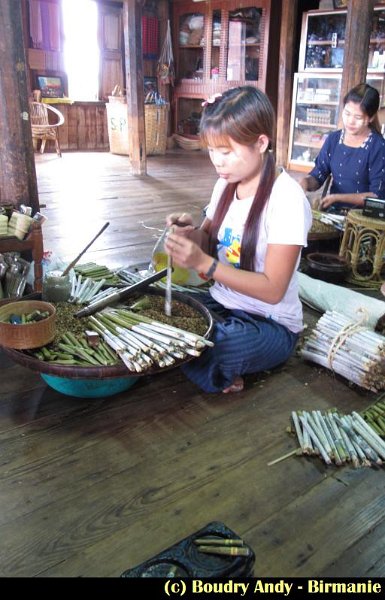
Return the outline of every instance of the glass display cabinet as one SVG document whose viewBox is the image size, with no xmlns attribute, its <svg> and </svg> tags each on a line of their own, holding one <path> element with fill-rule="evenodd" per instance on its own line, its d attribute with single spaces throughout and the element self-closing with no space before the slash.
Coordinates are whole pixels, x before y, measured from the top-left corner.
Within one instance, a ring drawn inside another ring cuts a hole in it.
<svg viewBox="0 0 385 600">
<path fill-rule="evenodd" d="M 229 11 L 228 22 L 228 33 L 227 31 L 228 42 L 225 47 L 226 57 L 226 78 L 228 82 L 239 81 L 246 82 L 259 80 L 259 65 L 261 34 L 262 8 L 252 7 Z"/>
<path fill-rule="evenodd" d="M 198 12 L 187 12 L 180 15 L 178 21 L 178 43 L 177 70 L 176 75 L 178 79 L 186 79 L 199 81 L 203 80 L 204 43 L 205 43 L 204 33 L 205 29 L 205 14 Z"/>
<path fill-rule="evenodd" d="M 265 91 L 267 64 L 271 0 L 251 0 L 247 2 L 239 0 L 216 0 L 197 2 L 190 0 L 173 0 L 174 52 L 176 70 L 176 81 L 174 91 L 174 129 L 182 134 L 185 124 L 190 128 L 189 117 L 189 100 L 195 119 L 199 100 L 205 99 L 216 92 L 222 92 L 231 87 L 249 82 Z"/>
<path fill-rule="evenodd" d="M 299 62 L 299 71 L 330 70 L 342 71 L 344 54 L 346 20 L 347 10 L 323 11 L 316 10 L 305 13 L 303 18 Z M 369 45 L 368 72 L 385 72 L 385 7 L 375 7 Z"/>
<path fill-rule="evenodd" d="M 338 69 L 342 71 L 343 65 L 346 19 L 346 11 L 323 12 L 317 11 L 305 13 L 303 19 L 299 63 L 299 71 L 317 70 L 324 69 Z"/>
<path fill-rule="evenodd" d="M 347 10 L 324 11 L 316 10 L 304 13 L 302 24 L 301 41 L 299 56 L 299 70 L 294 79 L 288 159 L 288 168 L 307 172 L 313 167 L 315 159 L 328 133 L 338 127 L 341 83 L 344 57 L 345 35 Z M 376 6 L 374 10 L 370 40 L 367 74 L 367 82 L 378 90 L 380 97 L 380 109 L 385 108 L 384 89 L 385 61 L 385 7 Z M 385 111 L 379 110 L 380 122 L 385 122 Z"/>
<path fill-rule="evenodd" d="M 337 128 L 338 120 L 338 113 L 341 79 L 340 75 L 330 75 L 320 74 L 314 75 L 300 73 L 295 74 L 293 94 L 291 126 L 290 130 L 289 169 L 309 171 L 313 165 L 316 157 L 328 133 Z"/>
<path fill-rule="evenodd" d="M 226 5 L 235 3 L 217 2 L 217 8 L 211 9 L 208 3 L 201 4 L 204 10 L 199 11 L 196 4 L 186 3 L 176 5 L 177 15 L 176 21 L 177 25 L 175 36 L 177 43 L 176 63 L 178 80 L 190 80 L 203 81 L 208 79 L 234 81 L 258 81 L 260 77 L 260 65 L 262 29 L 264 25 L 264 12 L 261 6 L 251 6 L 229 10 Z"/>
</svg>

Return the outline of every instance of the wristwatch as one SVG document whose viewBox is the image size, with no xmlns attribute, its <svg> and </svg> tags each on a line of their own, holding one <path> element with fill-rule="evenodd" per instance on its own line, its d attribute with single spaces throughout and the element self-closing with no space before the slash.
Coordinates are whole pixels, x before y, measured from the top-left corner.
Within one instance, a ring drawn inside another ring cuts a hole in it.
<svg viewBox="0 0 385 600">
<path fill-rule="evenodd" d="M 211 279 L 213 276 L 216 269 L 218 265 L 218 261 L 217 259 L 213 259 L 213 261 L 210 267 L 206 273 L 200 273 L 199 276 L 204 279 L 207 280 Z"/>
</svg>

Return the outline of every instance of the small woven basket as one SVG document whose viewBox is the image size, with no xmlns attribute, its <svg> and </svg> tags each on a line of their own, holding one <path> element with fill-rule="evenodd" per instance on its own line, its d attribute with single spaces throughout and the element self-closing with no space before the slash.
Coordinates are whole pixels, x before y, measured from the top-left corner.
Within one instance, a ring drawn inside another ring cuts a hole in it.
<svg viewBox="0 0 385 600">
<path fill-rule="evenodd" d="M 169 104 L 145 104 L 145 123 L 146 145 L 146 155 L 157 155 L 166 153 L 168 124 Z"/>
<path fill-rule="evenodd" d="M 177 145 L 186 150 L 202 150 L 200 139 L 198 136 L 186 134 L 183 135 L 179 134 L 173 134 L 173 138 L 177 144 Z"/>
<path fill-rule="evenodd" d="M 10 348 L 17 349 L 28 349 L 37 348 L 46 345 L 54 339 L 55 333 L 55 323 L 56 311 L 54 306 L 49 303 L 37 300 L 29 300 L 27 301 L 18 301 L 9 303 L 0 307 L 0 345 Z M 36 310 L 48 311 L 50 316 L 40 321 L 23 324 L 13 324 L 5 322 L 11 315 L 17 315 L 28 314 Z"/>
</svg>

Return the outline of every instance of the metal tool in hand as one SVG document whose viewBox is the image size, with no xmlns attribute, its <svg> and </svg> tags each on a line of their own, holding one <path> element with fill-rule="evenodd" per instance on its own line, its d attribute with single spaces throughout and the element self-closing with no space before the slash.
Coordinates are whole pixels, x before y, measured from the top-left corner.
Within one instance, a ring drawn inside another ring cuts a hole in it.
<svg viewBox="0 0 385 600">
<path fill-rule="evenodd" d="M 170 317 L 172 313 L 172 270 L 173 272 L 172 265 L 172 259 L 170 255 L 167 255 L 167 275 L 166 280 L 165 303 L 165 314 Z M 169 231 L 173 231 L 172 226 Z"/>
<path fill-rule="evenodd" d="M 164 311 L 167 316 L 171 316 L 172 308 L 172 281 L 173 265 L 171 256 L 166 253 L 164 247 L 164 241 L 167 235 L 171 232 L 173 232 L 173 227 L 166 226 L 160 236 L 152 253 L 152 263 L 155 264 L 155 269 L 158 261 L 166 266 L 166 280 L 165 303 Z M 185 226 L 188 224 L 178 219 L 172 224 L 181 227 Z M 180 218 L 182 218 L 185 213 L 183 213 Z"/>
<path fill-rule="evenodd" d="M 168 255 L 167 262 L 167 276 L 166 281 L 165 304 L 165 314 L 170 317 L 172 313 L 172 276 L 173 268 L 172 259 L 170 255 Z M 175 221 L 175 225 L 182 227 L 184 227 L 188 224 L 179 219 Z M 171 226 L 170 228 L 166 228 L 161 237 L 162 237 L 169 232 L 173 232 L 173 227 Z M 184 212 L 180 218 L 182 218 L 185 214 Z"/>
</svg>

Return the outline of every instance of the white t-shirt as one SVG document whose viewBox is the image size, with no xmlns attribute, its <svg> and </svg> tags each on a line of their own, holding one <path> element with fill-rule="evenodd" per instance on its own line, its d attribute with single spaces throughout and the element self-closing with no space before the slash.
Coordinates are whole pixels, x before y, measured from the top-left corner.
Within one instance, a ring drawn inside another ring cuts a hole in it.
<svg viewBox="0 0 385 600">
<path fill-rule="evenodd" d="M 274 183 L 270 197 L 262 212 L 256 250 L 255 272 L 263 272 L 266 252 L 268 244 L 281 244 L 306 246 L 308 232 L 311 226 L 312 214 L 310 205 L 301 186 L 283 169 Z M 237 292 L 217 281 L 209 290 L 213 298 L 227 308 L 244 310 L 249 313 L 272 318 L 296 334 L 303 329 L 302 305 L 298 293 L 297 270 L 300 256 L 287 290 L 281 301 L 276 304 L 270 304 Z M 244 226 L 254 197 L 239 200 L 235 196 L 218 232 L 218 257 L 221 262 L 239 268 L 240 260 L 240 251 Z M 220 179 L 216 182 L 206 214 L 207 218 L 212 220 L 219 200 L 227 184 L 226 180 Z"/>
</svg>

